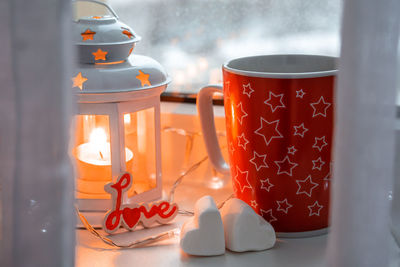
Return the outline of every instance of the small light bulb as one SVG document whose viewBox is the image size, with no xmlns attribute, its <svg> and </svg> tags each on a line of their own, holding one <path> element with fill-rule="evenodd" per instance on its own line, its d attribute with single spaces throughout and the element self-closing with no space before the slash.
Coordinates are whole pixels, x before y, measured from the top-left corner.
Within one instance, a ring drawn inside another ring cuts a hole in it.
<svg viewBox="0 0 400 267">
<path fill-rule="evenodd" d="M 171 231 L 173 231 L 173 235 L 179 237 L 180 235 L 181 229 L 180 228 L 176 228 Z"/>
<path fill-rule="evenodd" d="M 224 186 L 224 182 L 220 177 L 216 176 L 214 176 L 213 178 L 212 176 L 210 183 L 209 181 L 209 186 L 211 189 L 215 189 L 216 190 L 222 188 Z"/>
</svg>

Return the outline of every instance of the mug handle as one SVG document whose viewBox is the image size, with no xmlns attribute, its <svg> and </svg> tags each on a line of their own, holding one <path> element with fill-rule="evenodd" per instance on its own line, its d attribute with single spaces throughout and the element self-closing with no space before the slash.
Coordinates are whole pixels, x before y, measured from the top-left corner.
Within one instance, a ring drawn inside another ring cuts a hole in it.
<svg viewBox="0 0 400 267">
<path fill-rule="evenodd" d="M 200 89 L 197 98 L 197 108 L 200 120 L 201 128 L 208 155 L 212 164 L 217 171 L 224 174 L 229 173 L 230 169 L 229 166 L 223 157 L 220 149 L 216 132 L 214 118 L 213 103 L 212 105 L 213 94 L 218 92 L 223 94 L 223 87 L 219 85 L 209 85 Z"/>
</svg>

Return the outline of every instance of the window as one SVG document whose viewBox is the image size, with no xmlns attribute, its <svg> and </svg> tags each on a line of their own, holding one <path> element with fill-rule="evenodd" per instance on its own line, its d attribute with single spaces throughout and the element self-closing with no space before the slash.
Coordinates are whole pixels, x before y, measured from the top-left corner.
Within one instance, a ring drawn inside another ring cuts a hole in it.
<svg viewBox="0 0 400 267">
<path fill-rule="evenodd" d="M 143 1 L 133 0 L 107 0 L 119 15 L 121 20 L 131 26 L 136 33 L 142 36 L 142 40 L 136 47 L 134 53 L 146 55 L 156 59 L 165 67 L 173 81 L 166 91 L 182 93 L 196 93 L 200 87 L 210 83 L 217 83 L 221 81 L 221 65 L 226 61 L 236 57 L 261 54 L 296 53 L 307 53 L 339 56 L 339 37 L 341 6 L 341 0 L 309 0 L 305 1 L 293 0 L 147 0 Z"/>
</svg>

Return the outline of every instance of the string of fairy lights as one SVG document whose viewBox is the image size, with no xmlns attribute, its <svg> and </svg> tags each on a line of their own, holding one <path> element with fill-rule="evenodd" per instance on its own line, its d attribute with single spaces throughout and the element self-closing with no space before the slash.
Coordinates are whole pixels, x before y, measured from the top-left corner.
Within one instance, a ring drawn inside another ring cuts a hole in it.
<svg viewBox="0 0 400 267">
<path fill-rule="evenodd" d="M 193 144 L 196 137 L 201 136 L 201 132 L 191 132 L 181 128 L 165 127 L 162 132 L 171 132 L 185 137 L 186 139 L 185 155 L 184 160 L 184 167 L 179 176 L 172 185 L 168 195 L 168 201 L 172 203 L 174 200 L 175 192 L 184 179 L 186 177 L 200 167 L 204 162 L 208 161 L 209 157 L 205 156 L 190 166 L 186 167 L 188 164 L 190 156 L 193 151 Z M 99 232 L 91 225 L 77 207 L 75 207 L 77 213 L 83 225 L 88 231 L 108 245 L 120 248 L 134 248 L 141 247 L 178 236 L 180 232 L 180 228 L 177 228 L 148 237 L 128 243 L 120 244 Z M 193 216 L 194 212 L 189 210 L 179 209 L 179 215 Z M 231 194 L 229 197 L 217 205 L 218 209 L 222 208 L 225 203 L 235 195 Z M 218 131 L 217 133 L 217 137 L 226 136 L 226 133 Z M 226 146 L 220 148 L 225 150 Z M 215 169 L 212 173 L 216 173 Z"/>
</svg>

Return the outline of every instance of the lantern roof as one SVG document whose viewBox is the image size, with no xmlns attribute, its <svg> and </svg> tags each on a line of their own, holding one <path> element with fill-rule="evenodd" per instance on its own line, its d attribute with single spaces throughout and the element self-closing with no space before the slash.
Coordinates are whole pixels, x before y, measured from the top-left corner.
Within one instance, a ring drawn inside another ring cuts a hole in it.
<svg viewBox="0 0 400 267">
<path fill-rule="evenodd" d="M 101 102 L 124 101 L 124 98 L 138 96 L 133 92 L 146 91 L 144 95 L 154 92 L 161 93 L 170 81 L 169 77 L 161 65 L 152 58 L 144 56 L 131 54 L 135 45 L 141 38 L 128 26 L 120 21 L 118 17 L 110 6 L 105 3 L 94 0 L 84 0 L 102 5 L 108 8 L 110 15 L 106 15 L 92 16 L 81 18 L 74 23 L 73 35 L 75 43 L 78 49 L 78 63 L 72 78 L 72 86 L 77 93 L 79 102 Z"/>
<path fill-rule="evenodd" d="M 84 0 L 105 6 L 108 10 L 110 14 L 108 15 L 96 15 L 79 18 L 73 25 L 73 39 L 78 49 L 79 63 L 100 63 L 117 62 L 126 59 L 132 52 L 136 44 L 141 38 L 128 26 L 124 23 L 120 21 L 113 9 L 105 3 L 91 0 Z"/>
<path fill-rule="evenodd" d="M 128 59 L 121 63 L 115 64 L 80 64 L 75 70 L 72 79 L 73 87 L 78 95 L 80 101 L 96 102 L 98 101 L 102 102 L 123 101 L 126 96 L 126 93 L 130 92 L 147 91 L 148 94 L 151 91 L 159 91 L 161 87 L 160 93 L 165 90 L 166 86 L 171 80 L 161 65 L 152 58 L 140 55 L 131 55 Z M 121 97 L 114 96 L 118 93 Z"/>
</svg>

